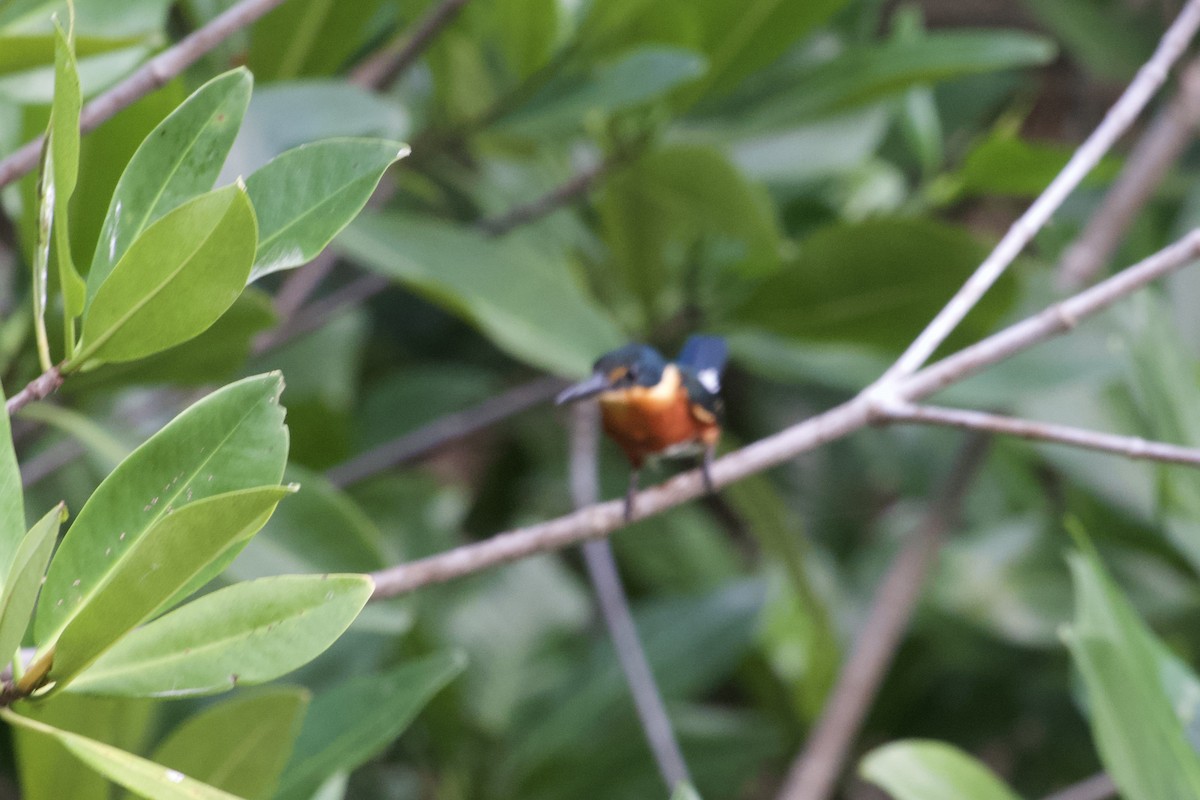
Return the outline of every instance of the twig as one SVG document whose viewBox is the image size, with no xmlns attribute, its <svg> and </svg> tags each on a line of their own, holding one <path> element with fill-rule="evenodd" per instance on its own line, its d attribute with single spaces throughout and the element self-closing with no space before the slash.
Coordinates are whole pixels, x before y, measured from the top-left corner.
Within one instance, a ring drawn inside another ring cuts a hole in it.
<svg viewBox="0 0 1200 800">
<path fill-rule="evenodd" d="M 469 0 L 443 0 L 423 17 L 413 32 L 396 40 L 392 45 L 368 59 L 356 68 L 350 77 L 352 82 L 384 88 L 391 86 L 409 69 L 419 56 L 429 45 L 439 31 L 456 17 Z"/>
<path fill-rule="evenodd" d="M 46 398 L 60 387 L 63 381 L 63 376 L 58 366 L 55 366 L 43 373 L 29 383 L 20 391 L 6 400 L 6 412 L 10 417 L 30 403 Z"/>
<path fill-rule="evenodd" d="M 911 619 L 935 554 L 949 530 L 956 524 L 962 503 L 986 451 L 987 438 L 977 435 L 967 440 L 950 472 L 940 496 L 933 502 L 919 528 L 902 547 L 877 589 L 866 620 L 856 636 L 854 646 L 821 715 L 803 750 L 794 761 L 779 796 L 783 800 L 825 800 L 835 787 L 862 721 L 873 704 L 877 692 Z"/>
<path fill-rule="evenodd" d="M 360 304 L 389 287 L 392 283 L 386 277 L 371 273 L 358 278 L 336 291 L 296 311 L 283 325 L 265 333 L 255 343 L 255 353 L 271 349 L 296 337 L 320 328 L 329 318 L 347 308 Z M 500 236 L 518 227 L 535 221 L 570 203 L 588 191 L 611 165 L 611 161 L 604 161 L 584 170 L 532 202 L 518 206 L 499 216 L 482 220 L 477 223 L 478 230 L 488 235 Z"/>
<path fill-rule="evenodd" d="M 86 452 L 83 446 L 74 439 L 67 439 L 57 443 L 37 454 L 22 465 L 20 470 L 23 488 L 29 488 L 68 464 L 74 461 Z"/>
<path fill-rule="evenodd" d="M 1200 467 L 1200 449 L 1150 441 L 1137 437 L 1119 435 L 1036 421 L 1014 418 L 985 412 L 947 408 L 927 405 L 899 405 L 882 412 L 886 421 L 922 423 L 995 433 L 1069 445 L 1074 447 L 1112 453 L 1133 459 L 1151 460 Z"/>
<path fill-rule="evenodd" d="M 255 352 L 260 353 L 274 348 L 286 342 L 322 327 L 329 318 L 346 309 L 359 305 L 389 287 L 391 283 L 386 277 L 372 273 L 361 276 L 323 297 L 298 310 L 281 326 L 266 332 L 255 341 Z"/>
<path fill-rule="evenodd" d="M 281 284 L 274 297 L 274 308 L 279 317 L 286 322 L 291 318 L 308 299 L 324 279 L 332 272 L 337 260 L 336 254 L 330 247 L 326 247 L 310 262 L 293 271 Z"/>
<path fill-rule="evenodd" d="M 582 170 L 564 183 L 529 203 L 517 206 L 500 215 L 482 220 L 478 224 L 479 229 L 492 236 L 501 236 L 516 228 L 542 218 L 574 201 L 590 190 L 598 180 L 612 165 L 611 160 L 604 160 L 588 168 Z"/>
<path fill-rule="evenodd" d="M 1075 152 L 1069 162 L 1031 206 L 1012 226 L 991 253 L 921 333 L 872 388 L 877 394 L 886 395 L 899 378 L 912 374 L 922 366 L 1034 236 L 1048 221 L 1054 212 L 1124 132 L 1167 78 L 1171 65 L 1181 56 L 1200 25 L 1200 0 L 1189 0 L 1160 41 L 1153 55 L 1139 70 L 1135 77 L 1095 130 Z"/>
<path fill-rule="evenodd" d="M 1106 308 L 1124 296 L 1200 256 L 1200 229 L 1157 253 L 1102 282 L 1027 319 L 1001 331 L 898 382 L 893 391 L 897 402 L 914 402 L 1047 339 L 1072 329 L 1079 321 Z M 608 501 L 553 520 L 504 533 L 430 557 L 384 569 L 373 574 L 376 584 L 374 600 L 395 596 L 431 583 L 443 582 L 530 555 L 601 537 L 623 526 L 623 501 Z M 886 415 L 888 409 L 879 405 L 878 399 L 867 390 L 843 404 L 718 459 L 710 469 L 715 485 L 721 486 L 785 462 L 799 454 L 860 429 Z M 639 516 L 650 516 L 699 496 L 706 491 L 700 473 L 694 469 L 639 494 L 637 504 Z"/>
<path fill-rule="evenodd" d="M 640 640 L 617 569 L 609 541 L 602 539 L 584 543 L 582 548 L 586 566 L 606 626 L 631 693 L 641 725 L 668 791 L 672 791 L 681 783 L 690 783 L 689 771 L 674 733 L 662 697 Z M 598 500 L 598 438 L 597 407 L 595 403 L 579 403 L 572 408 L 570 474 L 572 497 L 576 508 L 585 508 Z"/>
<path fill-rule="evenodd" d="M 1043 800 L 1107 800 L 1117 795 L 1117 789 L 1108 774 L 1100 773 L 1063 789 L 1048 796 Z"/>
<path fill-rule="evenodd" d="M 1057 281 L 1061 289 L 1073 291 L 1091 282 L 1109 261 L 1137 215 L 1194 138 L 1200 119 L 1200 59 L 1190 62 L 1181 72 L 1178 90 L 1166 107 L 1157 115 L 1130 153 L 1120 174 L 1076 240 L 1065 251 L 1058 269 Z"/>
<path fill-rule="evenodd" d="M 234 33 L 251 24 L 280 4 L 284 0 L 242 0 L 172 46 L 149 60 L 124 80 L 96 97 L 83 108 L 80 121 L 81 132 L 89 132 L 140 98 L 163 86 Z M 0 188 L 33 170 L 37 165 L 43 137 L 38 137 L 23 146 L 0 162 Z"/>
<path fill-rule="evenodd" d="M 451 442 L 465 437 L 552 398 L 566 384 L 559 378 L 543 377 L 517 386 L 467 409 L 442 416 L 428 424 L 365 452 L 328 470 L 325 477 L 334 485 L 340 487 L 351 485 L 386 470 L 421 457 Z"/>
</svg>

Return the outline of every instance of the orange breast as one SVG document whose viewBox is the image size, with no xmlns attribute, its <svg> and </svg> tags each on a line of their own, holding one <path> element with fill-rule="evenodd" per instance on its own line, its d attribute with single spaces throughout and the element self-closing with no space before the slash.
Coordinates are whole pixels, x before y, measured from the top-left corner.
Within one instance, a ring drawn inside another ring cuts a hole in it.
<svg viewBox="0 0 1200 800">
<path fill-rule="evenodd" d="M 659 385 L 655 387 L 639 387 L 603 394 L 600 398 L 603 427 L 624 451 L 633 465 L 639 468 L 648 456 L 658 454 L 677 446 L 693 443 L 714 445 L 720 433 L 714 419 L 701 410 L 699 418 L 693 410 L 674 366 L 669 364 Z"/>
</svg>

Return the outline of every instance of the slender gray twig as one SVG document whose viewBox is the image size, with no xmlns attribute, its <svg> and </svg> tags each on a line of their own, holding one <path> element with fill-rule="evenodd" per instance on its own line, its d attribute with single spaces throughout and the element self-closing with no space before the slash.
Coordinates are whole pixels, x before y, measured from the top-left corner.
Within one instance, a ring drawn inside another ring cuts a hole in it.
<svg viewBox="0 0 1200 800">
<path fill-rule="evenodd" d="M 631 693 L 642 728 L 668 792 L 672 791 L 681 783 L 690 783 L 688 768 L 675 735 L 663 700 L 638 634 L 619 575 L 613 553 L 607 539 L 583 542 L 584 561 L 606 626 Z M 598 501 L 598 432 L 597 407 L 595 403 L 578 403 L 571 410 L 571 435 L 570 478 L 572 498 L 576 508 L 584 508 Z"/>
<path fill-rule="evenodd" d="M 366 60 L 355 69 L 351 76 L 352 82 L 385 89 L 393 84 L 415 63 L 417 59 L 432 42 L 439 31 L 456 17 L 469 0 L 443 0 L 429 11 L 417 24 L 413 31 L 397 39 L 388 47 Z"/>
<path fill-rule="evenodd" d="M 1149 460 L 1200 467 L 1200 449 L 1146 440 L 1140 437 L 1127 436 L 1094 431 L 1068 426 L 1009 417 L 987 412 L 922 405 L 901 404 L 887 409 L 881 415 L 887 422 L 907 422 L 937 425 L 994 433 L 1116 454 L 1132 459 Z"/>
<path fill-rule="evenodd" d="M 1104 773 L 1100 773 L 1045 797 L 1044 800 L 1107 800 L 1117 795 L 1117 789 L 1108 775 Z"/>
<path fill-rule="evenodd" d="M 85 105 L 81 113 L 80 126 L 82 132 L 89 132 L 142 97 L 163 86 L 239 30 L 251 24 L 281 4 L 285 0 L 242 0 L 206 24 L 148 61 L 126 78 Z M 37 137 L 0 161 L 0 188 L 36 169 L 42 146 L 42 137 Z"/>
<path fill-rule="evenodd" d="M 68 464 L 74 461 L 86 452 L 85 448 L 75 439 L 64 439 L 47 448 L 19 466 L 23 488 L 29 488 Z"/>
<path fill-rule="evenodd" d="M 1060 289 L 1073 291 L 1093 281 L 1109 261 L 1140 211 L 1193 140 L 1200 122 L 1200 59 L 1189 62 L 1181 71 L 1178 89 L 1172 99 L 1153 120 L 1132 149 L 1120 174 L 1077 238 L 1064 252 L 1056 276 Z"/>
<path fill-rule="evenodd" d="M 895 404 L 912 403 L 1047 339 L 1069 331 L 1083 319 L 1102 310 L 1151 281 L 1179 269 L 1200 256 L 1200 230 L 1194 231 L 1157 253 L 1090 288 L 897 382 L 893 396 Z M 375 600 L 395 596 L 432 583 L 443 582 L 530 555 L 605 536 L 625 525 L 623 501 L 610 501 L 585 508 L 556 519 L 501 534 L 433 556 L 381 570 L 372 575 L 376 583 Z M 841 405 L 724 456 L 712 464 L 711 474 L 717 487 L 772 467 L 886 417 L 889 408 L 876 396 L 866 391 Z M 702 495 L 706 490 L 699 471 L 692 470 L 639 494 L 636 507 L 640 517 L 656 514 Z"/>
<path fill-rule="evenodd" d="M 922 366 L 1042 227 L 1047 223 L 1055 211 L 1132 123 L 1168 76 L 1170 68 L 1182 54 L 1200 26 L 1200 0 L 1189 0 L 1160 41 L 1155 51 L 1094 131 L 1074 153 L 1068 163 L 1024 214 L 1018 219 L 975 272 L 872 388 L 882 396 L 887 395 L 899 378 L 913 373 Z"/>
<path fill-rule="evenodd" d="M 956 525 L 961 506 L 986 452 L 987 437 L 975 435 L 968 439 L 951 469 L 939 497 L 932 503 L 918 529 L 911 535 L 893 561 L 876 592 L 866 619 L 855 638 L 854 645 L 821 714 L 804 747 L 793 763 L 778 798 L 782 800 L 825 800 L 836 786 L 863 720 L 871 707 L 911 619 L 935 555 L 947 533 Z"/>
<path fill-rule="evenodd" d="M 605 160 L 582 170 L 564 183 L 532 201 L 515 207 L 497 216 L 483 219 L 477 224 L 481 230 L 493 236 L 501 236 L 517 228 L 542 218 L 557 210 L 566 206 L 589 191 L 613 163 L 609 160 Z"/>
<path fill-rule="evenodd" d="M 470 435 L 541 403 L 547 402 L 564 387 L 565 382 L 555 377 L 543 377 L 517 386 L 467 409 L 442 416 L 426 425 L 378 446 L 331 468 L 325 476 L 334 486 L 345 487 L 435 451 L 448 443 Z"/>
</svg>

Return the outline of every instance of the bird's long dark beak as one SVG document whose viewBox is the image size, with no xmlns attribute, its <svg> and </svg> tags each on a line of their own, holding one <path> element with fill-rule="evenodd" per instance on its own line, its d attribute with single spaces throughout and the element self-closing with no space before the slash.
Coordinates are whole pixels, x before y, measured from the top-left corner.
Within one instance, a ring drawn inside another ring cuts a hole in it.
<svg viewBox="0 0 1200 800">
<path fill-rule="evenodd" d="M 555 402 L 559 405 L 595 396 L 609 389 L 611 385 L 606 375 L 599 373 L 595 373 L 590 377 L 567 388 L 557 395 Z"/>
</svg>

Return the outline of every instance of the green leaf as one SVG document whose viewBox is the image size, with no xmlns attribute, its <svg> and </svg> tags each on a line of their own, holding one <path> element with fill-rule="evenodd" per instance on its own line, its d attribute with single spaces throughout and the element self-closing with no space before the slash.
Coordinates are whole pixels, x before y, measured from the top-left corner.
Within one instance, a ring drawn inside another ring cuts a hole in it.
<svg viewBox="0 0 1200 800">
<path fill-rule="evenodd" d="M 75 190 L 79 172 L 81 89 L 72 41 L 55 19 L 55 88 L 47 134 L 48 162 L 45 168 L 53 173 L 53 189 L 55 250 L 60 286 L 63 295 L 66 338 L 68 354 L 74 343 L 74 320 L 82 311 L 86 293 L 85 285 L 72 260 L 68 216 L 70 199 Z"/>
<path fill-rule="evenodd" d="M 97 291 L 85 315 L 79 353 L 63 369 L 68 372 L 88 364 L 138 359 L 184 342 L 210 327 L 237 299 L 249 275 L 258 239 L 253 209 L 243 187 L 234 185 L 208 193 L 185 203 L 156 221 L 133 243 Z"/>
<path fill-rule="evenodd" d="M 143 749 L 148 730 L 154 720 L 154 705 L 151 701 L 60 695 L 46 701 L 20 704 L 20 712 L 26 718 L 131 751 Z M 27 800 L 111 800 L 112 792 L 108 781 L 77 758 L 55 738 L 47 737 L 23 727 L 12 729 L 20 778 L 21 796 Z"/>
<path fill-rule="evenodd" d="M 297 147 L 282 154 L 251 175 L 247 182 L 247 191 L 254 207 L 259 226 L 259 243 L 249 281 L 270 273 L 302 265 L 317 255 L 361 210 L 389 166 L 408 154 L 410 148 L 397 142 L 367 139 L 331 139 Z"/>
<path fill-rule="evenodd" d="M 639 299 L 647 318 L 645 328 L 676 314 L 685 303 L 710 300 L 709 296 L 698 298 L 700 265 L 715 273 L 711 302 L 723 307 L 743 295 L 748 278 L 772 273 L 779 265 L 780 235 L 772 206 L 761 188 L 749 183 L 719 150 L 705 145 L 679 144 L 654 150 L 608 180 L 597 206 L 605 236 L 616 267 L 630 292 Z"/>
<path fill-rule="evenodd" d="M 6 663 L 17 650 L 28 627 L 61 524 L 67 517 L 65 504 L 61 503 L 33 525 L 22 540 L 18 548 L 0 597 L 0 662 Z"/>
<path fill-rule="evenodd" d="M 863 758 L 859 765 L 859 773 L 862 778 L 881 787 L 897 800 L 1019 800 L 1018 796 L 1007 787 L 986 767 L 956 747 L 938 741 L 908 740 L 893 743 L 874 749 Z"/>
<path fill-rule="evenodd" d="M 58 33 L 43 34 L 0 35 L 0 77 L 27 72 L 34 68 L 54 66 L 56 60 Z M 99 37 L 79 36 L 75 42 L 75 52 L 80 57 L 107 53 L 124 49 L 140 41 L 140 38 L 120 37 Z"/>
<path fill-rule="evenodd" d="M 240 126 L 250 98 L 252 78 L 247 69 L 239 68 L 213 78 L 198 89 L 158 125 L 143 141 L 124 170 L 111 199 L 88 275 L 89 302 L 133 242 L 155 221 L 187 201 L 212 189 Z"/>
<path fill-rule="evenodd" d="M 1075 588 L 1076 605 L 1075 622 L 1064 636 L 1087 691 L 1088 709 L 1093 735 L 1104 765 L 1123 796 L 1133 800 L 1168 800 L 1172 798 L 1200 796 L 1200 756 L 1193 750 L 1165 692 L 1157 654 L 1164 649 L 1106 573 L 1095 551 L 1090 548 L 1068 555 Z"/>
<path fill-rule="evenodd" d="M 88 592 L 79 591 L 65 604 L 70 614 L 57 638 L 40 642 L 35 663 L 50 657 L 52 667 L 49 678 L 63 687 L 126 634 L 149 618 L 182 590 L 207 572 L 206 568 L 229 549 L 243 543 L 263 526 L 277 504 L 297 487 L 267 486 L 225 493 L 189 503 L 173 510 L 169 508 L 139 539 L 110 561 L 111 565 L 100 584 Z"/>
<path fill-rule="evenodd" d="M 735 314 L 737 320 L 751 327 L 808 340 L 850 342 L 868 345 L 887 352 L 896 352 L 915 337 L 986 256 L 987 248 L 962 229 L 925 219 L 899 217 L 824 227 L 801 241 L 797 258 L 790 266 L 763 282 Z M 995 285 L 950 339 L 948 347 L 971 342 L 990 331 L 1012 302 L 1016 282 L 1007 276 Z"/>
<path fill-rule="evenodd" d="M 619 345 L 623 338 L 607 314 L 586 294 L 559 259 L 535 247 L 532 241 L 516 234 L 497 241 L 445 223 L 390 213 L 363 214 L 340 236 L 339 245 L 366 266 L 395 279 L 462 316 L 480 328 L 498 347 L 533 365 L 570 375 L 586 374 L 596 354 Z M 529 287 L 537 287 L 537 302 L 530 301 Z"/>
<path fill-rule="evenodd" d="M 1049 3 L 1038 0 L 1023 0 L 1022 5 L 1050 32 L 1064 45 L 1071 58 L 1095 78 L 1122 84 L 1132 79 L 1138 68 L 1148 60 L 1153 53 L 1157 35 L 1161 32 L 1162 20 L 1153 18 L 1153 10 L 1127 4 L 1118 0 L 1055 0 Z"/>
<path fill-rule="evenodd" d="M 281 81 L 304 75 L 330 74 L 343 65 L 346 60 L 370 44 L 372 35 L 377 29 L 382 0 L 364 0 L 350 4 L 337 3 L 333 0 L 297 0 L 275 8 L 250 29 L 250 47 L 246 58 L 251 69 L 262 81 Z"/>
<path fill-rule="evenodd" d="M 7 573 L 14 561 L 16 552 L 23 540 L 25 528 L 25 515 L 22 482 L 14 447 L 10 420 L 6 412 L 0 420 L 0 575 Z M 0 652 L 0 661 L 8 656 L 4 653 Z M 0 389 L 0 402 L 4 399 Z"/>
<path fill-rule="evenodd" d="M 1033 198 L 1040 194 L 1068 162 L 1074 152 L 1072 148 L 1049 143 L 1033 142 L 1019 138 L 1015 131 L 1001 129 L 993 132 L 969 153 L 960 171 L 952 178 L 958 185 L 958 192 L 964 197 L 1000 195 Z M 1091 189 L 1103 185 L 1115 178 L 1120 168 L 1119 160 L 1107 156 L 1091 171 L 1081 184 Z"/>
<path fill-rule="evenodd" d="M 314 699 L 276 795 L 276 800 L 296 800 L 309 797 L 325 779 L 341 771 L 350 771 L 376 755 L 399 735 L 432 697 L 465 667 L 464 659 L 456 653 L 440 653 L 409 662 L 386 673 L 355 678 Z"/>
<path fill-rule="evenodd" d="M 87 55 L 83 47 L 77 47 L 78 67 L 82 96 L 87 99 L 129 73 L 143 62 L 152 49 L 145 38 L 113 40 L 104 52 Z M 25 71 L 0 74 L 0 100 L 23 105 L 47 105 L 53 102 L 54 68 L 52 57 L 47 66 L 31 68 Z M 0 47 L 4 47 L 4 40 L 0 38 Z"/>
<path fill-rule="evenodd" d="M 0 709 L 0 716 L 9 723 L 56 739 L 81 761 L 102 775 L 140 795 L 158 800 L 241 800 L 236 797 L 188 777 L 179 771 L 167 768 L 107 744 L 67 731 L 56 728 L 15 713 L 8 709 Z"/>
<path fill-rule="evenodd" d="M 704 74 L 706 65 L 704 59 L 693 52 L 676 48 L 646 47 L 636 49 L 613 63 L 600 66 L 585 78 L 568 76 L 549 83 L 532 98 L 496 123 L 496 129 L 503 133 L 531 137 L 550 136 L 574 130 L 590 115 L 607 115 L 651 100 Z"/>
<path fill-rule="evenodd" d="M 62 630 L 81 596 L 99 588 L 132 545 L 166 514 L 167 509 L 223 493 L 278 483 L 282 478 L 288 450 L 288 433 L 278 401 L 283 388 L 282 376 L 275 372 L 240 380 L 213 393 L 188 408 L 138 448 L 100 484 L 79 513 L 53 559 L 36 613 L 35 640 L 41 644 L 53 640 Z"/>
<path fill-rule="evenodd" d="M 850 109 L 918 86 L 970 75 L 1045 64 L 1055 57 L 1054 44 L 1045 38 L 1024 33 L 997 30 L 984 32 L 951 32 L 931 33 L 915 40 L 891 39 L 886 42 L 852 47 L 827 62 L 797 74 L 785 90 L 765 98 L 743 122 L 757 127 L 787 127 L 799 121 Z"/>
<path fill-rule="evenodd" d="M 282 576 L 235 584 L 202 597 L 131 632 L 78 677 L 70 686 L 71 691 L 96 694 L 171 697 L 219 693 L 240 684 L 256 684 L 271 680 L 306 664 L 329 647 L 352 623 L 371 595 L 373 584 L 366 575 L 323 575 L 319 576 Z"/>
<path fill-rule="evenodd" d="M 183 773 L 247 800 L 269 800 L 291 752 L 309 701 L 309 693 L 302 688 L 280 687 L 245 696 L 240 696 L 208 708 L 181 724 L 157 747 L 151 757 L 154 762 Z"/>
</svg>

